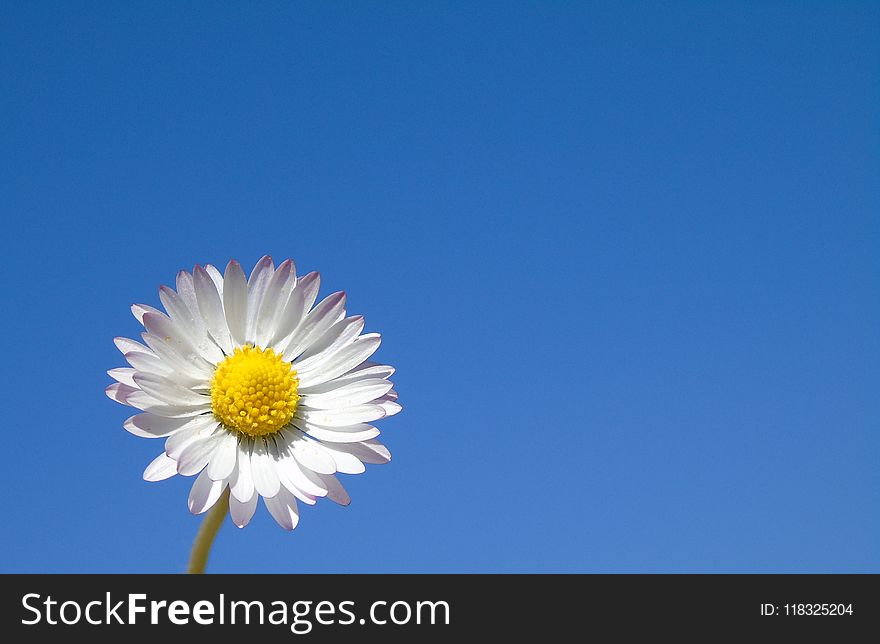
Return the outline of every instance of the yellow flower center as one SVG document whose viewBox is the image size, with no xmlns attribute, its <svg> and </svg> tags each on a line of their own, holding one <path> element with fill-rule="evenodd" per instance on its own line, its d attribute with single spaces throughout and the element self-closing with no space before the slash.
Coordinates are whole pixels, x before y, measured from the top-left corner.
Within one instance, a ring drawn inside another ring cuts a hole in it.
<svg viewBox="0 0 880 644">
<path fill-rule="evenodd" d="M 234 350 L 234 354 L 229 356 L 217 367 L 211 382 L 211 394 L 212 410 L 216 418 L 227 427 L 251 436 L 262 436 L 276 432 L 289 423 L 295 411 L 299 397 L 297 391 L 299 382 L 295 370 L 270 348 L 264 350 L 259 347 L 245 346 Z"/>
</svg>

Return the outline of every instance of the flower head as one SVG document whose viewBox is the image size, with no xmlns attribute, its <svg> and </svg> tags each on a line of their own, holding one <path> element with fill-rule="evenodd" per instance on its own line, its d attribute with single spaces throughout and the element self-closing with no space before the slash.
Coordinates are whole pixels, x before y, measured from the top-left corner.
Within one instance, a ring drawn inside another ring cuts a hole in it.
<svg viewBox="0 0 880 644">
<path fill-rule="evenodd" d="M 147 466 L 143 478 L 155 482 L 176 475 L 197 476 L 188 498 L 192 513 L 206 512 L 229 489 L 229 507 L 233 522 L 241 528 L 250 521 L 260 496 L 280 526 L 292 530 L 298 522 L 297 499 L 309 505 L 324 496 L 346 506 L 350 500 L 335 473 L 363 473 L 365 463 L 388 463 L 391 454 L 376 438 L 380 432 L 371 423 L 401 411 L 390 377 L 394 368 L 367 360 L 380 345 L 379 334 L 363 334 L 364 321 L 361 316 L 346 317 L 344 292 L 333 293 L 314 306 L 321 280 L 317 272 L 298 277 L 290 259 L 275 267 L 270 257 L 261 258 L 247 279 L 239 263 L 230 260 L 223 275 L 211 265 L 177 273 L 176 290 L 163 286 L 158 293 L 165 312 L 146 305 L 133 305 L 132 312 L 145 329 L 141 342 L 121 337 L 114 340 L 130 366 L 107 372 L 117 381 L 105 390 L 111 399 L 143 411 L 124 421 L 124 427 L 135 436 L 165 439 L 165 451 Z"/>
</svg>

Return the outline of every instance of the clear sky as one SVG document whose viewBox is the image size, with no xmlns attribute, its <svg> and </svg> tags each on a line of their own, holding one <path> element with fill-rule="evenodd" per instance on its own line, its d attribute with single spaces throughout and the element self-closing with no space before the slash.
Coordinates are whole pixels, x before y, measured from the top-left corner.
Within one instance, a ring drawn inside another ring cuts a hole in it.
<svg viewBox="0 0 880 644">
<path fill-rule="evenodd" d="M 279 530 L 263 507 L 244 531 L 225 525 L 209 569 L 230 572 L 825 572 L 880 571 L 880 37 L 878 4 L 867 2 L 761 2 L 704 3 L 444 2 L 311 3 L 5 2 L 0 5 L 0 189 L 4 352 L 1 571 L 165 572 L 182 570 L 199 523 L 185 508 L 191 478 L 145 484 L 140 472 L 162 447 L 121 429 L 129 410 L 105 398 L 106 369 L 123 365 L 111 338 L 140 332 L 127 307 L 135 301 L 158 305 L 157 289 L 185 267 L 237 258 L 249 269 L 264 252 L 323 274 L 322 294 L 345 288 L 349 307 L 385 338 L 377 358 L 394 365 L 404 412 L 380 425 L 395 460 L 344 480 L 354 500 L 347 509 L 326 501 L 305 509 L 294 533 Z"/>
</svg>

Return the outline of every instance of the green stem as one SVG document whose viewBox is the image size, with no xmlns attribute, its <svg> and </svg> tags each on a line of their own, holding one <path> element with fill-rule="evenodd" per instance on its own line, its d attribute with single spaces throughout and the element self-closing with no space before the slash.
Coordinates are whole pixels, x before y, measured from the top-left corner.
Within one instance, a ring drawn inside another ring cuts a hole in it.
<svg viewBox="0 0 880 644">
<path fill-rule="evenodd" d="M 229 506 L 229 489 L 227 488 L 205 517 L 194 541 L 187 572 L 191 574 L 204 574 L 206 567 L 211 547 L 216 536 L 227 515 Z"/>
</svg>

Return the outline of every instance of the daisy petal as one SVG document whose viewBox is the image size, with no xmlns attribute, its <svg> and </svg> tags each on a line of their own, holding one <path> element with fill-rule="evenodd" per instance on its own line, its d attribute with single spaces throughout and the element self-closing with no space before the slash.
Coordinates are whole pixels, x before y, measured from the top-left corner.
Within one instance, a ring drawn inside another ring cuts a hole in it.
<svg viewBox="0 0 880 644">
<path fill-rule="evenodd" d="M 362 362 L 375 352 L 381 341 L 379 334 L 365 334 L 331 356 L 317 369 L 298 371 L 301 387 L 308 387 L 327 382 L 349 371 Z"/>
<path fill-rule="evenodd" d="M 278 445 L 279 458 L 275 462 L 281 483 L 301 500 L 309 504 L 314 504 L 314 498 L 325 496 L 327 492 L 326 488 L 320 485 L 307 476 L 304 469 L 293 456 L 292 450 L 289 445 L 287 437 L 282 437 L 283 444 Z"/>
<path fill-rule="evenodd" d="M 203 441 L 212 435 L 219 426 L 219 423 L 211 416 L 205 415 L 198 417 L 181 429 L 173 433 L 166 439 L 165 446 L 165 451 L 168 456 L 176 460 L 180 458 L 182 451 L 192 443 L 198 441 Z"/>
<path fill-rule="evenodd" d="M 342 386 L 363 380 L 370 379 L 382 379 L 387 380 L 396 370 L 392 367 L 367 361 L 365 361 L 350 371 L 328 382 L 321 384 L 307 387 L 299 386 L 299 392 L 303 394 L 310 393 L 325 393 L 336 389 Z"/>
<path fill-rule="evenodd" d="M 121 353 L 134 352 L 140 352 L 148 354 L 154 353 L 146 346 L 134 340 L 123 337 L 114 337 L 114 343 Z"/>
<path fill-rule="evenodd" d="M 143 474 L 143 480 L 151 482 L 155 482 L 167 479 L 177 474 L 177 462 L 170 458 L 163 452 L 150 463 L 146 468 Z"/>
<path fill-rule="evenodd" d="M 298 369 L 318 368 L 326 359 L 351 342 L 362 332 L 364 325 L 364 316 L 352 316 L 342 319 L 334 324 L 320 337 L 311 344 L 299 357 L 294 365 Z"/>
<path fill-rule="evenodd" d="M 315 472 L 306 467 L 300 466 L 303 474 L 312 482 L 323 491 L 322 497 L 328 495 L 328 485 L 323 479 L 323 475 Z"/>
<path fill-rule="evenodd" d="M 282 487 L 288 491 L 301 501 L 309 505 L 315 505 L 318 497 L 313 495 L 308 494 L 294 484 L 279 471 L 279 477 L 281 481 Z M 324 491 L 324 495 L 326 495 L 326 491 Z"/>
<path fill-rule="evenodd" d="M 371 425 L 365 425 L 370 428 L 359 432 L 341 432 L 313 425 L 307 434 L 321 443 L 358 443 L 375 438 L 380 434 L 379 430 Z"/>
<path fill-rule="evenodd" d="M 168 374 L 172 373 L 172 369 L 151 351 L 148 353 L 137 351 L 124 352 L 123 356 L 132 368 L 139 371 L 160 374 Z"/>
<path fill-rule="evenodd" d="M 193 441 L 181 450 L 178 460 L 178 473 L 184 476 L 191 476 L 201 471 L 206 467 L 217 448 L 225 437 L 225 433 L 216 433 L 205 439 Z"/>
<path fill-rule="evenodd" d="M 195 406 L 169 405 L 151 396 L 142 390 L 136 389 L 126 395 L 124 404 L 134 407 L 143 411 L 170 418 L 178 418 L 199 416 L 210 410 L 210 404 Z"/>
<path fill-rule="evenodd" d="M 351 407 L 370 402 L 388 393 L 393 388 L 393 383 L 382 379 L 373 379 L 369 378 L 344 384 L 338 388 L 321 393 L 313 394 L 302 394 L 301 403 L 313 409 L 331 409 L 337 407 Z"/>
<path fill-rule="evenodd" d="M 123 355 L 127 362 L 137 371 L 143 373 L 148 373 L 161 376 L 172 379 L 178 384 L 188 388 L 195 389 L 201 387 L 206 387 L 207 383 L 204 377 L 194 377 L 171 369 L 168 364 L 158 357 L 153 354 L 146 354 L 139 352 L 129 352 Z"/>
<path fill-rule="evenodd" d="M 143 304 L 133 304 L 131 308 L 132 313 L 137 320 L 143 325 L 143 318 L 146 313 L 151 313 L 156 314 L 163 315 L 159 310 L 151 306 Z"/>
<path fill-rule="evenodd" d="M 187 406 L 198 406 L 210 404 L 210 397 L 193 391 L 171 381 L 165 377 L 153 374 L 137 372 L 134 377 L 136 384 L 146 393 L 170 405 Z"/>
<path fill-rule="evenodd" d="M 335 448 L 344 450 L 353 454 L 363 462 L 369 464 L 384 464 L 391 461 L 391 452 L 382 444 L 378 440 L 372 439 L 361 443 L 357 443 L 340 445 L 334 445 Z"/>
<path fill-rule="evenodd" d="M 340 291 L 329 295 L 307 314 L 300 324 L 291 335 L 284 351 L 285 359 L 292 361 L 296 358 L 330 328 L 346 314 L 344 309 L 346 297 L 344 292 Z"/>
<path fill-rule="evenodd" d="M 220 480 L 230 478 L 235 467 L 238 447 L 238 438 L 233 432 L 227 431 L 224 434 L 223 439 L 217 447 L 206 469 L 209 477 L 213 480 Z"/>
<path fill-rule="evenodd" d="M 245 335 L 248 342 L 255 344 L 257 318 L 260 311 L 265 293 L 274 272 L 274 265 L 271 257 L 267 255 L 261 258 L 253 269 L 247 284 L 247 310 Z"/>
<path fill-rule="evenodd" d="M 264 498 L 265 505 L 270 513 L 279 525 L 284 529 L 289 531 L 294 529 L 298 523 L 299 517 L 295 496 L 282 487 L 276 496 L 269 498 Z"/>
<path fill-rule="evenodd" d="M 247 281 L 240 265 L 237 261 L 231 260 L 227 266 L 223 284 L 223 298 L 224 310 L 228 328 L 234 344 L 240 346 L 244 345 L 246 340 L 247 305 L 248 297 L 248 290 Z"/>
<path fill-rule="evenodd" d="M 180 295 L 163 285 L 160 289 L 160 298 L 172 321 L 185 336 L 189 344 L 197 351 L 200 356 L 211 364 L 215 364 L 223 359 L 223 355 L 218 346 L 211 342 L 207 334 L 207 328 L 201 315 L 198 311 L 194 313 Z M 189 288 L 192 288 L 192 279 L 189 277 Z M 188 283 L 184 278 L 183 283 Z M 185 275 L 189 273 L 181 272 Z M 179 277 L 178 282 L 182 282 Z"/>
<path fill-rule="evenodd" d="M 107 374 L 119 383 L 132 387 L 137 387 L 133 377 L 135 373 L 135 369 L 121 367 L 123 368 L 116 368 L 108 370 Z"/>
<path fill-rule="evenodd" d="M 239 501 L 248 501 L 254 494 L 254 483 L 251 472 L 251 458 L 252 442 L 248 440 L 240 443 L 237 450 L 237 462 L 230 479 L 230 488 L 232 496 Z"/>
<path fill-rule="evenodd" d="M 288 301 L 290 294 L 296 283 L 295 263 L 288 259 L 283 262 L 278 267 L 268 283 L 256 321 L 256 329 L 254 341 L 257 346 L 266 347 L 274 335 L 281 314 Z"/>
<path fill-rule="evenodd" d="M 127 400 L 128 396 L 137 390 L 135 387 L 118 382 L 110 385 L 105 388 L 105 394 L 111 399 L 121 404 L 130 406 Z"/>
<path fill-rule="evenodd" d="M 223 276 L 217 268 L 211 264 L 206 264 L 204 268 L 215 284 L 218 293 L 222 300 L 223 292 Z"/>
<path fill-rule="evenodd" d="M 208 410 L 210 406 L 198 407 L 185 407 L 168 405 L 150 396 L 139 389 L 119 383 L 115 383 L 108 386 L 105 390 L 106 395 L 113 400 L 122 404 L 133 407 L 162 416 L 173 418 L 199 415 Z"/>
<path fill-rule="evenodd" d="M 358 443 L 330 444 L 324 443 L 322 444 L 333 456 L 338 461 L 339 453 L 346 453 L 356 458 L 363 463 L 372 464 L 382 464 L 390 462 L 391 458 L 391 454 L 384 445 L 375 440 L 368 440 Z"/>
<path fill-rule="evenodd" d="M 254 513 L 259 497 L 257 494 L 252 494 L 250 499 L 244 502 L 231 495 L 229 499 L 230 511 L 230 515 L 234 524 L 240 528 L 245 527 L 250 521 Z"/>
<path fill-rule="evenodd" d="M 363 473 L 366 469 L 362 461 L 353 454 L 343 448 L 344 446 L 329 444 L 322 444 L 322 448 L 329 453 L 336 463 L 336 467 L 338 472 L 346 474 L 358 474 Z"/>
<path fill-rule="evenodd" d="M 305 315 L 312 306 L 317 296 L 320 284 L 320 275 L 316 272 L 312 272 L 299 279 L 291 292 L 288 300 L 280 316 L 270 343 L 276 350 L 280 350 L 287 345 L 293 332 L 301 322 Z"/>
<path fill-rule="evenodd" d="M 312 410 L 304 407 L 299 407 L 296 412 L 296 417 L 305 421 L 326 427 L 339 427 L 361 423 L 368 423 L 383 418 L 386 414 L 382 406 L 378 405 L 365 404 L 346 408 Z"/>
<path fill-rule="evenodd" d="M 204 372 L 209 373 L 212 369 L 213 363 L 205 359 L 194 345 L 194 341 L 185 326 L 176 322 L 164 314 L 152 313 L 146 313 L 143 319 L 145 328 L 149 334 L 160 339 L 182 357 L 186 363 L 199 366 Z"/>
<path fill-rule="evenodd" d="M 254 446 L 251 457 L 251 470 L 255 488 L 260 495 L 266 497 L 272 497 L 278 494 L 280 483 L 276 469 L 269 453 L 266 441 L 258 438 L 254 442 Z"/>
<path fill-rule="evenodd" d="M 181 269 L 176 276 L 176 288 L 177 294 L 185 304 L 193 317 L 196 330 L 201 334 L 205 334 L 206 328 L 200 312 L 195 294 L 194 287 L 193 275 L 186 271 Z"/>
<path fill-rule="evenodd" d="M 336 470 L 334 461 L 327 453 L 320 449 L 317 444 L 307 439 L 301 435 L 297 436 L 288 430 L 282 430 L 290 436 L 288 443 L 295 459 L 304 467 L 314 472 L 322 474 L 333 474 Z"/>
<path fill-rule="evenodd" d="M 182 355 L 170 344 L 163 339 L 145 331 L 141 336 L 162 362 L 168 366 L 170 371 L 184 376 L 190 380 L 205 382 L 210 378 L 212 371 L 211 365 L 199 357 L 197 361 L 193 361 Z"/>
<path fill-rule="evenodd" d="M 379 406 L 381 406 L 385 412 L 385 417 L 390 417 L 397 414 L 402 410 L 402 406 L 392 400 L 378 401 Z"/>
<path fill-rule="evenodd" d="M 210 276 L 205 268 L 196 265 L 193 276 L 195 293 L 199 309 L 204 320 L 208 331 L 223 351 L 227 354 L 231 354 L 233 350 L 232 340 L 229 331 L 223 309 L 223 304 L 215 282 Z"/>
<path fill-rule="evenodd" d="M 329 475 L 322 475 L 318 474 L 328 489 L 327 498 L 343 506 L 348 506 L 351 502 L 350 496 L 342 485 L 335 476 Z"/>
<path fill-rule="evenodd" d="M 294 419 L 294 425 L 309 436 L 319 441 L 327 441 L 333 443 L 354 443 L 372 439 L 379 435 L 380 431 L 375 427 L 371 425 L 362 423 L 335 428 L 324 427 L 298 419 Z"/>
<path fill-rule="evenodd" d="M 218 500 L 226 487 L 226 480 L 215 481 L 210 479 L 206 471 L 203 471 L 196 479 L 191 489 L 188 500 L 188 506 L 191 513 L 195 514 L 199 514 L 203 513 L 212 507 Z"/>
<path fill-rule="evenodd" d="M 203 422 L 200 417 L 168 418 L 149 413 L 143 413 L 128 418 L 123 424 L 124 428 L 135 436 L 150 438 L 157 438 L 166 437 L 178 431 L 194 424 L 199 424 Z"/>
<path fill-rule="evenodd" d="M 279 440 L 276 435 L 272 441 L 267 441 L 273 466 L 275 467 L 281 486 L 289 491 L 297 498 L 310 505 L 314 505 L 316 501 L 316 497 L 305 492 L 291 481 L 286 472 L 287 468 L 282 465 L 282 460 L 295 464 L 298 467 L 295 460 L 286 450 L 286 446 L 282 446 L 281 451 L 279 451 Z M 308 481 L 304 476 L 300 476 L 303 480 Z M 282 443 L 284 439 L 280 439 Z"/>
</svg>

